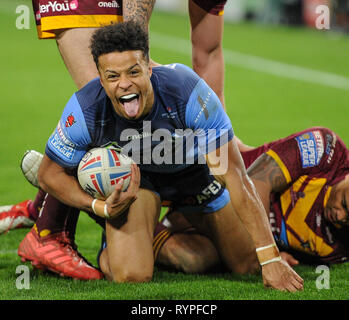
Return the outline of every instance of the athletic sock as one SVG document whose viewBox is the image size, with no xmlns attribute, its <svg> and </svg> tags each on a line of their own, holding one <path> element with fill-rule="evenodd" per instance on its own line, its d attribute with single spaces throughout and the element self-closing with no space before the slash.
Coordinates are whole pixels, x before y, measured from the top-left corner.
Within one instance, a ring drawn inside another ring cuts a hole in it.
<svg viewBox="0 0 349 320">
<path fill-rule="evenodd" d="M 33 202 L 31 200 L 28 206 L 28 211 L 29 215 L 32 220 L 36 221 L 39 215 L 39 213 L 42 207 L 43 202 L 47 193 L 40 189 L 39 190 Z"/>
<path fill-rule="evenodd" d="M 43 237 L 53 233 L 57 233 L 63 231 L 68 232 L 70 238 L 74 240 L 76 227 L 79 215 L 79 209 L 74 208 L 64 204 L 52 196 L 47 194 L 44 201 L 38 218 L 37 218 L 35 227 L 38 234 Z"/>
<path fill-rule="evenodd" d="M 155 228 L 154 233 L 153 244 L 154 260 L 156 260 L 160 250 L 167 240 L 171 237 L 172 233 L 169 229 L 160 222 L 158 222 Z"/>
</svg>

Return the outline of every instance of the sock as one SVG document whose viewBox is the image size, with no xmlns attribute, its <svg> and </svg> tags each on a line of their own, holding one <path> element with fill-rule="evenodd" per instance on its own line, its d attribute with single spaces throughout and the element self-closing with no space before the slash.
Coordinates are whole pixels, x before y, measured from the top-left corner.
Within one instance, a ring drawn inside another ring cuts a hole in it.
<svg viewBox="0 0 349 320">
<path fill-rule="evenodd" d="M 160 222 L 158 222 L 155 228 L 154 232 L 153 247 L 154 257 L 154 261 L 156 260 L 160 250 L 167 240 L 171 237 L 172 233 L 169 229 Z"/>
<path fill-rule="evenodd" d="M 39 235 L 43 237 L 53 233 L 57 233 L 63 231 L 68 232 L 69 238 L 74 239 L 76 228 L 77 223 L 79 215 L 79 209 L 74 208 L 66 205 L 61 202 L 52 196 L 48 194 L 46 196 L 41 210 L 39 216 L 36 221 L 36 229 Z"/>
<path fill-rule="evenodd" d="M 33 220 L 36 221 L 39 215 L 43 202 L 47 193 L 40 189 L 39 190 L 34 200 L 29 203 L 28 208 L 29 217 Z"/>
</svg>

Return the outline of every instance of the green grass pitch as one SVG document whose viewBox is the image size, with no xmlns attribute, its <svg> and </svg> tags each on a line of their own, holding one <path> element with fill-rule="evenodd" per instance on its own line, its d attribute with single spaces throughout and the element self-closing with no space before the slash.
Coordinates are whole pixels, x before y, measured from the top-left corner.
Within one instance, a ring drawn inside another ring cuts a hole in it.
<svg viewBox="0 0 349 320">
<path fill-rule="evenodd" d="M 318 125 L 332 128 L 349 144 L 348 118 L 349 96 L 349 37 L 329 31 L 324 32 L 302 28 L 278 27 L 225 23 L 224 44 L 226 59 L 226 72 L 225 91 L 227 111 L 232 121 L 236 134 L 249 145 L 258 145 L 309 127 Z M 35 196 L 36 190 L 25 181 L 19 169 L 19 162 L 25 150 L 34 149 L 43 152 L 48 137 L 56 125 L 67 99 L 75 91 L 75 87 L 60 57 L 54 41 L 38 41 L 32 17 L 29 30 L 18 30 L 15 24 L 17 16 L 15 10 L 18 4 L 30 5 L 30 1 L 2 0 L 0 4 L 1 47 L 0 54 L 1 71 L 0 82 L 1 93 L 0 122 L 1 149 L 0 162 L 0 205 L 12 204 Z M 16 288 L 16 267 L 22 264 L 16 253 L 17 246 L 28 230 L 16 230 L 0 237 L 0 300 L 30 299 L 71 300 L 131 299 L 184 300 L 188 299 L 219 300 L 254 300 L 263 299 L 288 300 L 349 299 L 349 264 L 338 265 L 330 267 L 330 288 L 319 290 L 316 286 L 318 276 L 315 266 L 299 266 L 295 269 L 305 280 L 304 292 L 288 293 L 264 289 L 260 276 L 236 276 L 228 274 L 188 275 L 155 270 L 153 282 L 145 284 L 114 284 L 105 280 L 89 282 L 75 281 L 36 271 L 30 265 L 30 290 Z M 189 18 L 154 12 L 151 22 L 151 57 L 160 63 L 182 62 L 190 66 Z M 76 240 L 82 254 L 95 264 L 100 242 L 100 230 L 83 212 L 79 222 Z M 165 36 L 169 41 L 160 41 Z"/>
</svg>

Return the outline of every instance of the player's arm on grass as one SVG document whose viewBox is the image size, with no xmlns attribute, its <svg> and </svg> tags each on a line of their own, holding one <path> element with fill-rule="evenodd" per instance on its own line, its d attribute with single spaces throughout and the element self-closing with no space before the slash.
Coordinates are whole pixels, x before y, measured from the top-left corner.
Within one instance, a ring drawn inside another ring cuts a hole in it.
<svg viewBox="0 0 349 320">
<path fill-rule="evenodd" d="M 248 168 L 247 172 L 249 176 L 252 180 L 261 199 L 267 215 L 270 210 L 270 197 L 271 193 L 281 193 L 286 190 L 289 184 L 287 182 L 282 170 L 275 160 L 266 153 L 264 153 L 256 159 L 252 165 Z M 282 259 L 288 263 L 292 267 L 298 265 L 299 261 L 295 259 L 292 255 L 286 252 L 280 252 Z"/>
<path fill-rule="evenodd" d="M 203 152 L 206 156 L 207 163 L 215 176 L 227 189 L 229 193 L 233 210 L 241 220 L 245 227 L 258 251 L 257 254 L 262 267 L 263 280 L 265 285 L 276 289 L 294 291 L 303 288 L 303 281 L 286 262 L 282 261 L 275 243 L 264 207 L 251 180 L 247 174 L 242 158 L 235 141 L 231 123 L 224 110 L 219 99 L 207 85 L 204 81 L 200 80 L 196 85 L 191 94 L 186 111 L 186 123 L 188 127 L 195 130 L 199 129 L 207 134 L 205 150 Z"/>
<path fill-rule="evenodd" d="M 228 190 L 233 208 L 243 223 L 251 237 L 254 243 L 256 248 L 262 248 L 272 246 L 272 250 L 262 261 L 260 253 L 258 256 L 261 263 L 280 257 L 270 228 L 269 222 L 262 203 L 254 185 L 247 173 L 237 146 L 234 141 L 230 141 L 228 144 L 221 147 L 207 155 L 208 164 L 212 172 L 216 177 Z M 262 265 L 262 269 L 263 281 L 265 286 L 281 290 L 295 291 L 303 288 L 303 280 L 284 260 L 277 260 L 272 262 Z M 222 161 L 227 164 L 227 167 L 222 166 Z M 217 158 L 221 160 L 217 162 Z"/>
</svg>

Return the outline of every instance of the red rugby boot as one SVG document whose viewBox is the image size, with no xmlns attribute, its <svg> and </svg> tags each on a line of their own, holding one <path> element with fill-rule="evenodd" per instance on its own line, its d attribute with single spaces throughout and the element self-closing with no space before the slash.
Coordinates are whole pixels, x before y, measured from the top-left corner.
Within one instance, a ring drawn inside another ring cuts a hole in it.
<svg viewBox="0 0 349 320">
<path fill-rule="evenodd" d="M 34 222 L 30 217 L 28 210 L 28 206 L 32 200 L 27 200 L 15 205 L 0 206 L 0 234 L 5 233 L 10 230 L 17 229 L 15 228 L 32 227 Z"/>
<path fill-rule="evenodd" d="M 26 261 L 31 261 L 32 265 L 37 268 L 43 270 L 47 269 L 62 276 L 70 277 L 75 279 L 84 280 L 95 280 L 103 278 L 103 274 L 91 265 L 81 256 L 77 250 L 76 244 L 69 238 L 66 232 L 53 233 L 43 237 L 39 237 L 39 236 L 33 227 L 30 232 L 25 237 L 20 244 L 18 250 L 18 254 L 23 262 Z"/>
</svg>

